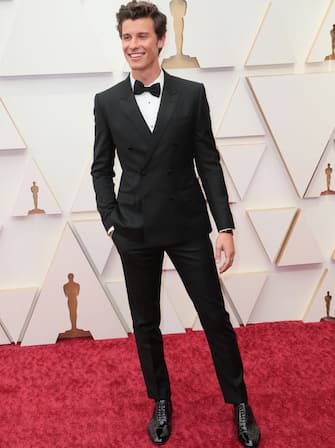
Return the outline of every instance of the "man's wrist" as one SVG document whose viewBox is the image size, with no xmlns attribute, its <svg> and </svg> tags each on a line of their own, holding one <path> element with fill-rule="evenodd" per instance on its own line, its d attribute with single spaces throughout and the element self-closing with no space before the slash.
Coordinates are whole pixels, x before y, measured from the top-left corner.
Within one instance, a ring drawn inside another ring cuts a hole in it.
<svg viewBox="0 0 335 448">
<path fill-rule="evenodd" d="M 220 228 L 219 233 L 226 233 L 233 234 L 233 229 L 231 228 L 227 228 L 223 229 L 221 229 Z"/>
</svg>

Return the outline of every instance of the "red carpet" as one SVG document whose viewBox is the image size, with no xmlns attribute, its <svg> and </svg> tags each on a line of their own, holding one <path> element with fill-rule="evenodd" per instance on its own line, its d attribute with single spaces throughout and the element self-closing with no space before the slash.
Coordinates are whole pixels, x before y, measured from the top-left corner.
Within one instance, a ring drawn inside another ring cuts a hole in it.
<svg viewBox="0 0 335 448">
<path fill-rule="evenodd" d="M 147 401 L 132 336 L 128 339 L 103 341 L 83 340 L 63 341 L 54 345 L 34 347 L 1 346 L 0 415 L 0 448 L 141 448 L 154 446 L 147 440 L 146 425 L 152 413 L 151 401 Z M 335 323 L 306 324 L 295 322 L 251 325 L 237 330 L 244 361 L 250 400 L 262 431 L 261 448 L 330 448 L 335 446 Z M 185 335 L 165 335 L 166 354 L 171 377 L 174 404 L 173 433 L 166 448 L 239 448 L 233 428 L 231 407 L 223 403 L 203 333 L 190 331 Z"/>
</svg>

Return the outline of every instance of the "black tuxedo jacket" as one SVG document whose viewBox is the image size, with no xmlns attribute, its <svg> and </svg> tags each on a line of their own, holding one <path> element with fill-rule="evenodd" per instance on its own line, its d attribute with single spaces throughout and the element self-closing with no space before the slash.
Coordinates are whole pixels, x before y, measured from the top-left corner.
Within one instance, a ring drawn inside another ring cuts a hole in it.
<svg viewBox="0 0 335 448">
<path fill-rule="evenodd" d="M 123 81 L 107 90 L 95 96 L 95 133 L 94 160 L 91 169 L 99 213 L 107 231 L 113 225 L 116 233 L 130 240 L 142 242 L 146 245 L 168 245 L 186 241 L 200 237 L 211 231 L 205 198 L 198 180 L 199 176 L 211 211 L 218 229 L 234 226 L 228 200 L 226 187 L 212 131 L 209 110 L 204 85 L 165 74 L 161 103 L 154 132 L 150 131 L 138 107 L 132 91 L 129 77 Z M 113 181 L 115 150 L 118 155 L 122 169 L 122 174 L 117 197 L 116 198 Z"/>
</svg>

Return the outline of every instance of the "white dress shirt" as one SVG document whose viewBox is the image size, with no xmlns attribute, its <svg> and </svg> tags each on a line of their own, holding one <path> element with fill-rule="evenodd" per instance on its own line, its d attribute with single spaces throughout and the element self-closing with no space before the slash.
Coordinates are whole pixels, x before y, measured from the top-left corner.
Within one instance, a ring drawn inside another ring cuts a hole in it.
<svg viewBox="0 0 335 448">
<path fill-rule="evenodd" d="M 159 83 L 161 87 L 161 93 L 159 97 L 155 97 L 149 92 L 144 92 L 138 95 L 135 95 L 135 99 L 143 117 L 147 124 L 151 132 L 153 132 L 156 122 L 161 100 L 162 92 L 164 84 L 164 72 L 161 70 L 159 77 L 150 84 L 144 87 L 148 87 L 155 83 Z M 135 80 L 131 73 L 130 75 L 130 79 L 132 90 L 134 89 Z"/>
</svg>

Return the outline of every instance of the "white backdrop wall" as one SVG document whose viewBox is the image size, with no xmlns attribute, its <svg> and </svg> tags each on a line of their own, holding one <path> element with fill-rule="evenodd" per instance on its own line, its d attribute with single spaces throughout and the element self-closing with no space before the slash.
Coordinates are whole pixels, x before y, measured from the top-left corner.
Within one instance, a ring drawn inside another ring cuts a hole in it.
<svg viewBox="0 0 335 448">
<path fill-rule="evenodd" d="M 221 156 L 236 225 L 237 256 L 231 270 L 222 277 L 233 325 L 270 321 L 289 320 L 318 321 L 326 312 L 324 297 L 328 291 L 335 296 L 335 195 L 320 195 L 327 188 L 325 170 L 328 164 L 335 168 L 335 61 L 323 61 L 331 52 L 330 30 L 335 22 L 335 2 L 331 0 L 188 0 L 184 26 L 183 53 L 197 58 L 200 68 L 175 68 L 170 73 L 205 83 L 210 105 L 214 131 Z M 115 14 L 121 3 L 112 0 L 0 0 L 0 343 L 19 342 L 25 345 L 55 343 L 59 334 L 70 328 L 69 310 L 63 288 L 71 272 L 81 287 L 78 297 L 78 327 L 90 331 L 94 338 L 124 337 L 132 330 L 121 267 L 115 247 L 106 236 L 96 211 L 89 169 L 92 160 L 94 95 L 123 79 L 127 74 L 115 25 Z M 200 328 L 196 314 L 170 261 L 165 259 L 162 292 L 162 332 L 183 332 L 185 328 Z M 169 0 L 158 0 L 157 4 L 168 15 L 168 40 L 162 55 L 163 61 L 176 53 Z M 28 214 L 35 206 L 31 188 L 34 181 L 38 188 L 38 206 L 44 213 Z M 330 182 L 335 191 L 335 169 Z M 331 313 L 335 314 L 335 298 L 331 304 Z"/>
</svg>

